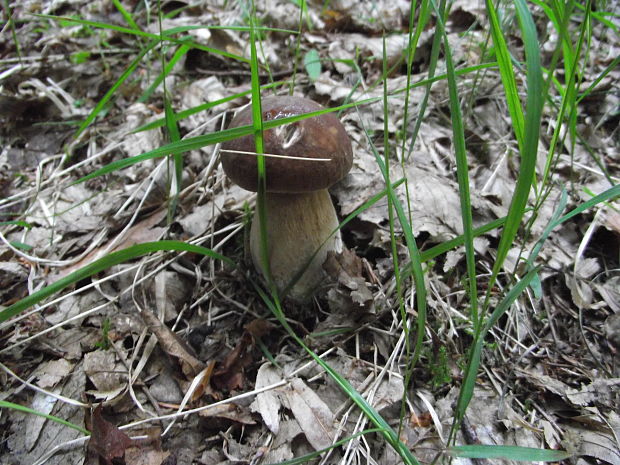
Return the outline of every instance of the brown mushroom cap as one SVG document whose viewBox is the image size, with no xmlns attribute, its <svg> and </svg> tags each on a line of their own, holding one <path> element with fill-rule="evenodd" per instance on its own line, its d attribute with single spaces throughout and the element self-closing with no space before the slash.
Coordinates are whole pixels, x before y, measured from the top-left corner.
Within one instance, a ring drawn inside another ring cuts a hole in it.
<svg viewBox="0 0 620 465">
<path fill-rule="evenodd" d="M 352 149 L 350 140 L 345 129 L 336 116 L 329 113 L 271 129 L 264 132 L 264 150 L 266 154 L 273 154 L 309 158 L 328 158 L 332 161 L 313 161 L 265 157 L 266 166 L 267 191 L 278 193 L 300 193 L 326 189 L 344 177 L 352 166 Z M 253 135 L 249 135 L 226 142 L 222 145 L 222 164 L 225 172 L 231 180 L 246 190 L 257 191 L 257 155 L 226 152 L 226 150 L 255 152 L 255 144 Z M 262 99 L 262 110 L 263 122 L 307 113 L 323 109 L 321 105 L 309 99 L 290 96 L 273 96 Z M 248 105 L 233 118 L 229 127 L 237 127 L 252 124 L 252 108 Z"/>
</svg>

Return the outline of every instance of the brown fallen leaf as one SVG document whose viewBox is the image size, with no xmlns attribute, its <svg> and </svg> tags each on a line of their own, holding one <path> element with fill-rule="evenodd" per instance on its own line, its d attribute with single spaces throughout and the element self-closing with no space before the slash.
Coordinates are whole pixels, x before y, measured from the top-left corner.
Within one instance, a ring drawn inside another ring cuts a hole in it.
<svg viewBox="0 0 620 465">
<path fill-rule="evenodd" d="M 217 389 L 229 391 L 242 388 L 245 383 L 245 369 L 250 363 L 252 359 L 252 353 L 248 350 L 254 347 L 254 340 L 249 332 L 245 332 L 236 347 L 229 352 L 215 371 L 212 377 L 213 384 Z"/>
<path fill-rule="evenodd" d="M 132 443 L 131 439 L 114 425 L 103 418 L 101 413 L 102 407 L 100 403 L 94 410 L 92 416 L 91 436 L 88 445 L 89 452 L 98 455 L 100 463 L 102 460 L 105 465 L 111 465 L 115 459 L 123 459 L 125 455 L 125 451 Z"/>
<path fill-rule="evenodd" d="M 145 310 L 140 313 L 144 322 L 156 336 L 162 350 L 179 363 L 182 371 L 187 379 L 192 379 L 205 368 L 204 363 L 198 359 L 190 346 L 181 339 L 155 316 L 152 312 Z"/>
<path fill-rule="evenodd" d="M 252 418 L 251 413 L 246 407 L 232 403 L 228 404 L 218 405 L 208 409 L 200 411 L 199 413 L 200 417 L 229 420 L 244 425 L 253 425 L 257 422 Z"/>
</svg>

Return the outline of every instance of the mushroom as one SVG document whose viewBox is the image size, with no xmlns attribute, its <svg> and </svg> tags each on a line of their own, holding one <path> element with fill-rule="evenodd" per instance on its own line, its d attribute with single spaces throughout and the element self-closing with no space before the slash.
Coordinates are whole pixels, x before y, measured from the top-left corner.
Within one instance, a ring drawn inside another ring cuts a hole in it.
<svg viewBox="0 0 620 465">
<path fill-rule="evenodd" d="M 297 301 L 307 300 L 322 281 L 324 274 L 322 267 L 329 251 L 341 252 L 343 247 L 339 230 L 330 237 L 340 224 L 327 189 L 346 175 L 352 166 L 352 146 L 345 129 L 336 116 L 328 113 L 264 131 L 264 150 L 266 154 L 284 155 L 288 158 L 266 157 L 266 214 L 267 254 L 272 278 L 279 291 L 285 290 L 297 274 L 307 266 L 300 278 L 289 290 L 287 296 Z M 222 144 L 222 164 L 225 172 L 230 179 L 244 189 L 251 191 L 258 191 L 257 161 L 254 137 L 249 135 Z M 262 99 L 262 119 L 266 121 L 308 113 L 324 109 L 320 104 L 308 99 L 291 96 L 273 96 Z M 250 250 L 255 267 L 266 277 L 261 261 L 260 218 L 255 212 L 250 231 Z M 228 127 L 235 127 L 252 124 L 252 111 L 249 105 L 236 114 Z M 309 159 L 327 159 L 314 161 Z"/>
</svg>

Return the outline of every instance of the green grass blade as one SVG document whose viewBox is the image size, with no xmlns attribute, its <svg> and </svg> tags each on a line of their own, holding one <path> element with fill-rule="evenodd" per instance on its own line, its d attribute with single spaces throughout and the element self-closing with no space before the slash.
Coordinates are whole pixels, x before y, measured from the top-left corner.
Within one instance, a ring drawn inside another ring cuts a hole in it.
<svg viewBox="0 0 620 465">
<path fill-rule="evenodd" d="M 87 117 L 80 126 L 74 136 L 76 138 L 91 124 L 115 94 L 118 89 L 136 69 L 145 55 L 158 44 L 159 39 L 154 39 L 146 45 L 134 59 L 112 86 L 106 93 Z"/>
<path fill-rule="evenodd" d="M 138 102 L 144 102 L 148 100 L 153 93 L 171 72 L 174 67 L 178 62 L 178 61 L 184 57 L 191 48 L 188 44 L 183 44 L 178 47 L 173 56 L 167 63 L 163 69 L 157 77 L 142 94 L 138 99 Z"/>
<path fill-rule="evenodd" d="M 456 446 L 450 447 L 447 451 L 451 456 L 456 457 L 478 459 L 498 459 L 533 462 L 558 462 L 571 457 L 571 454 L 565 451 L 559 450 L 541 449 L 516 446 L 486 445 L 465 445 L 463 446 Z"/>
<path fill-rule="evenodd" d="M 506 97 L 506 101 L 511 118 L 515 135 L 520 148 L 523 146 L 524 138 L 524 117 L 512 64 L 512 59 L 508 49 L 496 10 L 492 0 L 486 0 L 486 8 L 491 30 L 491 34 L 493 39 L 494 49 Z"/>
<path fill-rule="evenodd" d="M 52 295 L 79 281 L 90 277 L 115 265 L 158 251 L 180 251 L 194 253 L 212 258 L 234 266 L 232 260 L 205 247 L 189 244 L 181 241 L 163 240 L 162 241 L 142 243 L 109 254 L 71 273 L 65 277 L 41 289 L 0 311 L 0 322 L 3 322 Z"/>
<path fill-rule="evenodd" d="M 447 35 L 443 27 L 443 23 L 440 18 L 437 23 L 443 38 L 449 92 L 450 110 L 453 132 L 453 140 L 457 169 L 457 175 L 465 249 L 468 285 L 468 292 L 471 311 L 471 317 L 476 329 L 480 324 L 478 312 L 478 298 L 473 228 L 473 222 L 469 183 L 469 174 L 463 122 L 452 55 Z"/>
<path fill-rule="evenodd" d="M 474 339 L 474 342 L 470 350 L 468 364 L 466 368 L 455 411 L 455 417 L 460 422 L 472 398 L 476 383 L 476 379 L 480 364 L 482 350 L 484 346 L 485 337 L 488 332 L 498 320 L 510 307 L 537 275 L 539 267 L 532 269 L 519 281 L 514 286 L 497 306 Z"/>
<path fill-rule="evenodd" d="M 262 115 L 261 95 L 258 56 L 256 44 L 258 40 L 255 27 L 256 18 L 254 1 L 252 1 L 252 14 L 250 18 L 251 27 L 250 34 L 250 45 L 251 55 L 250 59 L 251 73 L 251 83 L 253 128 L 253 133 L 257 158 L 257 193 L 256 210 L 254 214 L 258 215 L 260 227 L 259 231 L 260 237 L 260 256 L 261 266 L 270 290 L 270 292 L 276 303 L 278 303 L 278 291 L 272 278 L 269 257 L 267 230 L 266 187 L 266 167 L 264 153 L 264 141 L 263 137 L 264 125 Z"/>
<path fill-rule="evenodd" d="M 522 32 L 526 57 L 527 71 L 527 91 L 524 139 L 521 150 L 520 168 L 514 193 L 497 251 L 497 255 L 489 282 L 485 304 L 486 309 L 496 280 L 511 247 L 512 247 L 523 218 L 535 173 L 541 120 L 542 110 L 545 98 L 542 94 L 543 84 L 542 72 L 540 60 L 540 51 L 535 24 L 524 0 L 516 0 L 515 5 Z"/>
<path fill-rule="evenodd" d="M 139 26 L 138 26 L 129 12 L 125 9 L 120 1 L 121 0 L 113 0 L 113 3 L 116 8 L 123 17 L 125 21 L 130 27 L 131 29 L 136 30 L 140 30 Z"/>
<path fill-rule="evenodd" d="M 90 435 L 89 431 L 77 425 L 56 416 L 48 414 L 43 413 L 33 409 L 17 404 L 8 401 L 0 400 L 0 408 L 7 408 L 39 416 L 63 425 L 73 429 L 85 435 Z"/>
</svg>

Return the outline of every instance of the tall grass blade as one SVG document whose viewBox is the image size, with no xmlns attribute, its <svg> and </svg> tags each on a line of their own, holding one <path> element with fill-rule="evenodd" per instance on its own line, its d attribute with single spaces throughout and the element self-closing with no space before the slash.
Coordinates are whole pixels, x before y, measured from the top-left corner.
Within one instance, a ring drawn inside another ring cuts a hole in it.
<svg viewBox="0 0 620 465">
<path fill-rule="evenodd" d="M 91 124 L 116 93 L 119 88 L 135 70 L 146 54 L 150 52 L 159 42 L 159 38 L 150 41 L 131 62 L 130 64 L 112 86 L 99 101 L 77 130 L 74 136 L 76 138 Z"/>
<path fill-rule="evenodd" d="M 441 17 L 438 13 L 437 31 L 443 36 L 450 105 L 450 110 L 453 133 L 453 140 L 457 169 L 457 177 L 459 192 L 466 260 L 469 299 L 470 303 L 470 314 L 476 330 L 480 323 L 478 312 L 478 297 L 476 273 L 472 210 L 471 205 L 469 182 L 469 173 L 465 140 L 464 129 L 456 80 L 455 70 L 450 47 Z"/>
<path fill-rule="evenodd" d="M 496 280 L 511 247 L 512 247 L 524 215 L 531 187 L 534 180 L 537 156 L 542 109 L 546 97 L 542 94 L 543 84 L 542 71 L 540 59 L 540 51 L 535 24 L 524 0 L 515 0 L 515 6 L 522 33 L 526 57 L 527 73 L 527 92 L 525 118 L 524 137 L 521 149 L 520 168 L 514 193 L 498 247 L 496 259 L 492 271 L 485 301 L 485 310 L 488 304 Z"/>
<path fill-rule="evenodd" d="M 234 266 L 234 262 L 228 258 L 204 247 L 190 244 L 180 241 L 165 240 L 161 241 L 138 244 L 109 254 L 71 273 L 65 277 L 35 292 L 0 311 L 0 322 L 3 322 L 59 291 L 69 286 L 118 264 L 158 251 L 178 251 L 194 253 L 212 258 Z"/>
<path fill-rule="evenodd" d="M 0 400 L 0 408 L 7 408 L 20 411 L 25 413 L 39 416 L 63 425 L 73 429 L 85 435 L 90 435 L 89 431 L 75 424 L 63 419 L 53 415 L 43 413 L 28 407 L 23 406 L 15 403 L 3 400 Z"/>
<path fill-rule="evenodd" d="M 506 96 L 506 100 L 514 131 L 519 147 L 522 148 L 524 140 L 524 117 L 515 77 L 512 65 L 512 59 L 506 43 L 499 19 L 494 5 L 492 0 L 486 0 L 486 8 L 493 40 L 495 54 L 497 61 L 504 90 Z"/>
<path fill-rule="evenodd" d="M 565 451 L 514 446 L 490 445 L 466 445 L 462 446 L 454 446 L 449 448 L 447 452 L 454 457 L 477 459 L 499 459 L 532 462 L 558 462 L 571 457 L 571 454 Z"/>
</svg>

